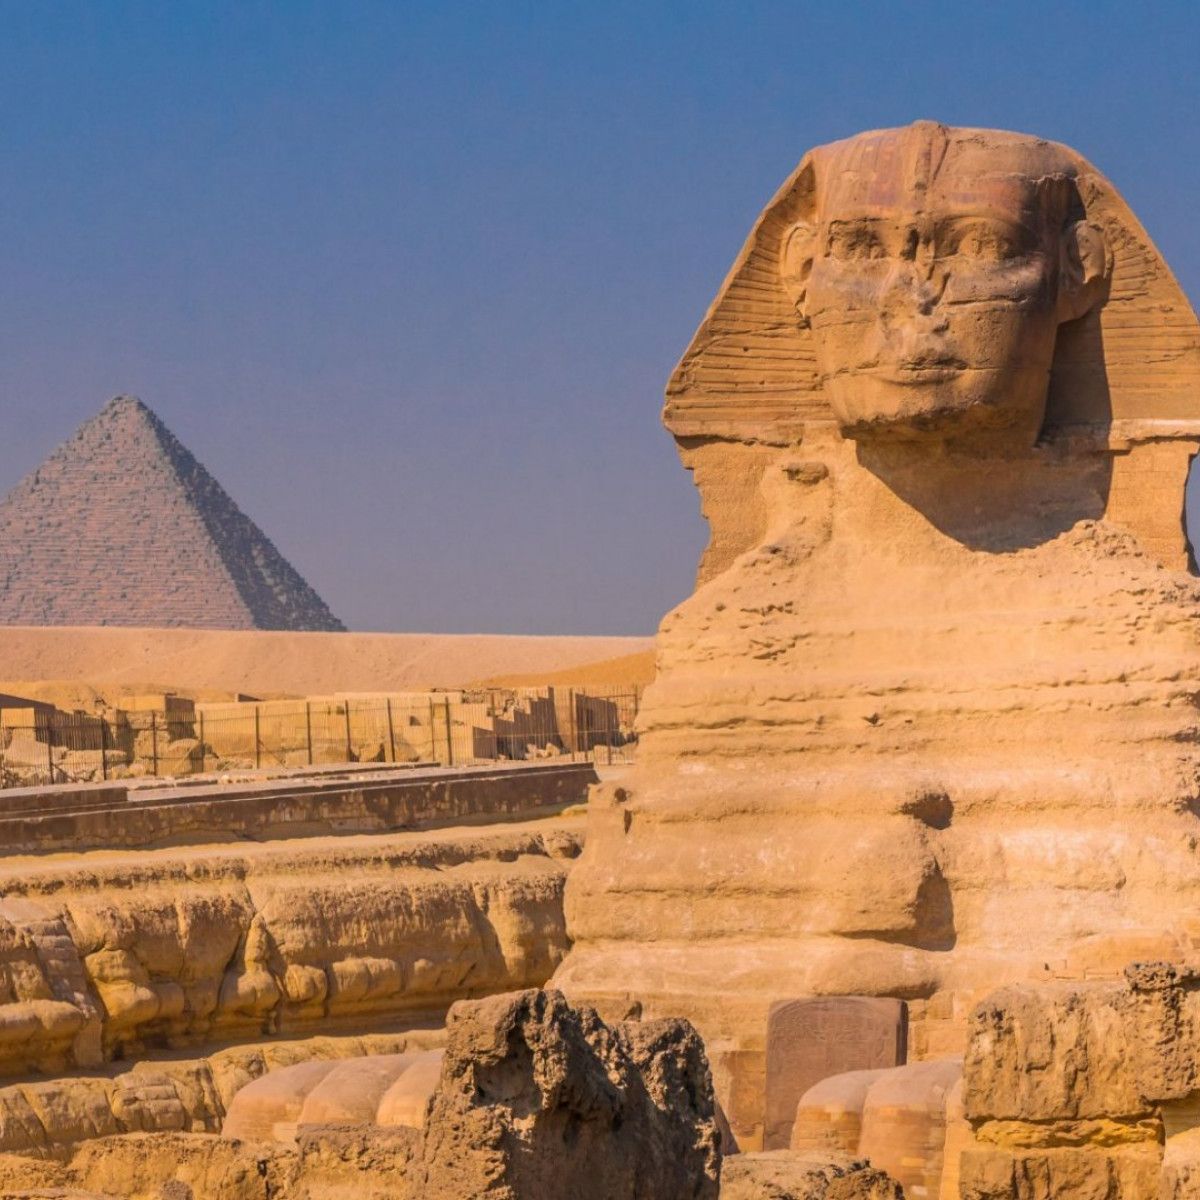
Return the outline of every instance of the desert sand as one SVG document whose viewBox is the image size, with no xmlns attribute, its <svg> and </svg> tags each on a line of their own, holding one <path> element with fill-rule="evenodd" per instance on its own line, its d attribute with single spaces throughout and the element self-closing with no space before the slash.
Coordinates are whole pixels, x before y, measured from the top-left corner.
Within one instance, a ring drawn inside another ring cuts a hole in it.
<svg viewBox="0 0 1200 1200">
<path fill-rule="evenodd" d="M 64 706 L 76 692 L 85 708 L 88 689 L 146 691 L 172 690 L 202 698 L 216 698 L 216 693 L 246 693 L 259 697 L 460 687 L 485 680 L 516 676 L 541 683 L 563 674 L 563 682 L 609 682 L 591 678 L 596 664 L 633 655 L 652 655 L 653 638 L 643 637 L 317 633 L 99 627 L 0 627 L 0 690 L 27 696 L 32 690 L 21 683 L 36 680 L 42 687 L 38 697 Z M 642 682 L 649 658 L 643 657 L 631 682 Z M 53 695 L 46 692 L 46 681 L 55 681 Z"/>
<path fill-rule="evenodd" d="M 586 685 L 612 687 L 632 685 L 641 686 L 652 683 L 655 673 L 656 654 L 653 648 L 631 654 L 575 665 L 546 673 L 523 673 L 495 676 L 478 682 L 497 687 L 533 687 L 551 685 Z"/>
</svg>

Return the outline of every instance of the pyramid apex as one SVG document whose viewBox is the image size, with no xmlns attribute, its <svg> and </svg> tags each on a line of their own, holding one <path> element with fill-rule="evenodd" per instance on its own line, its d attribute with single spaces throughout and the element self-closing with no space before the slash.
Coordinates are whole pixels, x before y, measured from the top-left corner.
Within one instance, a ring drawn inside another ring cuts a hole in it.
<svg viewBox="0 0 1200 1200">
<path fill-rule="evenodd" d="M 312 588 L 206 470 L 142 401 L 124 393 L 111 399 L 0 502 L 0 624 L 99 624 L 312 630 L 344 629 Z M 65 529 L 87 529 L 88 537 L 62 537 Z"/>
<path fill-rule="evenodd" d="M 110 399 L 101 411 L 106 413 L 111 412 L 131 411 L 142 412 L 150 412 L 149 408 L 136 396 L 129 394 L 119 394 Z"/>
</svg>

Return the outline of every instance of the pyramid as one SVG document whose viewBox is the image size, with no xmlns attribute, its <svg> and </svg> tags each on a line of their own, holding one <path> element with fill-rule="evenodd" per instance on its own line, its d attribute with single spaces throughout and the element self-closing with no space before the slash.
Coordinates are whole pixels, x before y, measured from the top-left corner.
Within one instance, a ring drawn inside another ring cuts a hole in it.
<svg viewBox="0 0 1200 1200">
<path fill-rule="evenodd" d="M 107 625 L 329 631 L 344 629 L 323 601 L 157 416 L 136 398 L 121 395 L 110 402 L 0 502 L 0 625 Z"/>
</svg>

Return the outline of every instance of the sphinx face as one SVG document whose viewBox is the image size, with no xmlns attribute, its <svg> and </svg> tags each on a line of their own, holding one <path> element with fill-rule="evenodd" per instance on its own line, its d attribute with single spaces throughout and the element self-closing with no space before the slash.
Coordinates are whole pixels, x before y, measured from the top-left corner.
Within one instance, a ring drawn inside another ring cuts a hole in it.
<svg viewBox="0 0 1200 1200">
<path fill-rule="evenodd" d="M 1035 440 L 1042 422 L 1058 326 L 1063 316 L 1063 263 L 1069 259 L 1071 181 L 1027 143 L 983 146 L 949 140 L 943 127 L 920 125 L 831 145 L 816 156 L 815 219 L 794 232 L 806 276 L 801 309 L 812 330 L 819 369 L 834 413 L 845 433 L 856 438 L 998 435 L 1028 446 Z"/>
</svg>

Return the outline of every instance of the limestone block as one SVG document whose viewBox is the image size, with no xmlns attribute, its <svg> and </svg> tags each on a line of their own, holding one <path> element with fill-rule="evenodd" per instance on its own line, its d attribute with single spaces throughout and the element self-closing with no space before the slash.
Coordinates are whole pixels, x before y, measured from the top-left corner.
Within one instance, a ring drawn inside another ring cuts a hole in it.
<svg viewBox="0 0 1200 1200">
<path fill-rule="evenodd" d="M 342 1008 L 390 997 L 401 991 L 404 985 L 403 965 L 393 959 L 376 957 L 353 957 L 334 962 L 329 969 L 329 998 L 331 1007 Z"/>
<path fill-rule="evenodd" d="M 800 1098 L 790 1139 L 790 1149 L 799 1152 L 839 1152 L 853 1157 L 858 1151 L 864 1108 L 869 1087 L 884 1073 L 880 1070 L 850 1072 L 829 1077 L 809 1088 Z"/>
<path fill-rule="evenodd" d="M 241 1089 L 230 1106 L 223 1127 L 224 1137 L 249 1141 L 294 1143 L 296 1128 L 306 1099 L 310 1092 L 339 1065 L 331 1061 L 315 1061 L 304 1063 L 266 1075 Z"/>
<path fill-rule="evenodd" d="M 123 1131 L 154 1132 L 168 1131 L 177 1132 L 190 1130 L 192 1121 L 173 1080 L 166 1076 L 142 1073 L 122 1076 L 116 1081 L 111 1097 L 111 1105 L 114 1117 Z"/>
<path fill-rule="evenodd" d="M 1087 1147 L 1025 1148 L 1011 1151 L 974 1148 L 964 1151 L 961 1160 L 960 1200 L 1060 1200 L 1065 1197 L 1094 1200 L 1159 1200 L 1160 1157 L 1156 1147 L 1124 1151 Z"/>
<path fill-rule="evenodd" d="M 85 1025 L 85 1014 L 76 1007 L 67 1002 L 38 999 L 18 1002 L 0 1007 L 0 1044 L 22 1045 L 67 1042 Z"/>
<path fill-rule="evenodd" d="M 18 1153 L 44 1149 L 55 1140 L 55 1129 L 48 1130 L 42 1122 L 29 1097 L 24 1091 L 16 1088 L 6 1088 L 0 1091 L 0 1153 Z"/>
<path fill-rule="evenodd" d="M 412 1055 L 401 1054 L 388 1056 L 368 1056 L 341 1062 L 314 1087 L 307 1094 L 298 1118 L 299 1125 L 364 1124 L 377 1124 L 377 1114 L 382 1098 L 413 1063 Z"/>
<path fill-rule="evenodd" d="M 1162 1165 L 1158 1200 L 1196 1200 L 1200 1195 L 1200 1127 L 1195 1126 L 1185 1132 L 1167 1138 Z"/>
<path fill-rule="evenodd" d="M 858 1152 L 898 1181 L 907 1197 L 928 1197 L 934 1200 L 940 1194 L 946 1135 L 947 1097 L 962 1077 L 962 1063 L 956 1059 L 911 1064 L 885 1072 L 869 1088 L 864 1108 Z"/>
<path fill-rule="evenodd" d="M 1161 963 L 1140 963 L 1127 967 L 1124 984 L 1052 984 L 1002 988 L 982 1002 L 973 1014 L 963 1087 L 963 1110 L 972 1127 L 970 1138 L 961 1139 L 959 1192 L 967 1200 L 1089 1195 L 1136 1200 L 1187 1194 L 1193 1180 L 1200 1091 L 1196 1085 L 1198 988 L 1194 973 Z"/>
<path fill-rule="evenodd" d="M 107 1028 L 114 1033 L 151 1021 L 159 1015 L 161 1001 L 157 992 L 149 986 L 149 975 L 143 964 L 131 950 L 101 950 L 85 958 L 85 965 L 105 1009 Z"/>
<path fill-rule="evenodd" d="M 328 977 L 325 971 L 319 968 L 292 963 L 287 966 L 283 981 L 283 991 L 288 1002 L 297 1005 L 322 1005 L 328 993 Z"/>
<path fill-rule="evenodd" d="M 442 1050 L 413 1054 L 411 1061 L 382 1096 L 375 1114 L 375 1123 L 384 1128 L 406 1127 L 416 1129 L 424 1128 L 429 1101 L 441 1077 Z"/>
<path fill-rule="evenodd" d="M 1185 989 L 1175 969 L 1158 963 L 1128 968 L 1126 985 L 1014 987 L 999 990 L 977 1007 L 971 1018 L 971 1039 L 965 1063 L 965 1110 L 969 1120 L 1136 1120 L 1149 1116 L 1157 1102 L 1186 1098 L 1196 1088 L 1200 1070 L 1197 1052 L 1199 994 L 1192 985 Z"/>
<path fill-rule="evenodd" d="M 262 1200 L 294 1200 L 296 1183 L 295 1154 L 284 1148 L 247 1145 L 206 1135 L 175 1133 L 127 1134 L 86 1143 L 77 1148 L 69 1162 L 70 1173 L 76 1184 L 104 1195 L 129 1200 Z"/>
<path fill-rule="evenodd" d="M 419 1158 L 419 1136 L 415 1130 L 405 1128 L 383 1129 L 371 1126 L 335 1126 L 302 1129 L 298 1135 L 295 1172 L 297 1200 L 425 1200 L 410 1189 L 408 1177 L 414 1160 Z"/>
<path fill-rule="evenodd" d="M 88 1080 L 79 1083 L 68 1078 L 35 1084 L 24 1089 L 25 1097 L 44 1130 L 53 1131 L 58 1140 L 68 1143 L 84 1141 L 119 1133 L 121 1128 L 112 1110 L 106 1081 Z"/>
<path fill-rule="evenodd" d="M 972 1127 L 965 1117 L 963 1096 L 964 1084 L 961 1077 L 947 1095 L 945 1115 L 946 1129 L 943 1147 L 943 1164 L 938 1200 L 960 1200 L 961 1156 L 974 1143 Z"/>
<path fill-rule="evenodd" d="M 906 1006 L 902 1000 L 839 996 L 779 1001 L 772 1006 L 767 1017 L 764 1150 L 788 1149 L 800 1097 L 820 1080 L 849 1071 L 894 1067 L 904 1062 L 907 1040 Z"/>
</svg>

